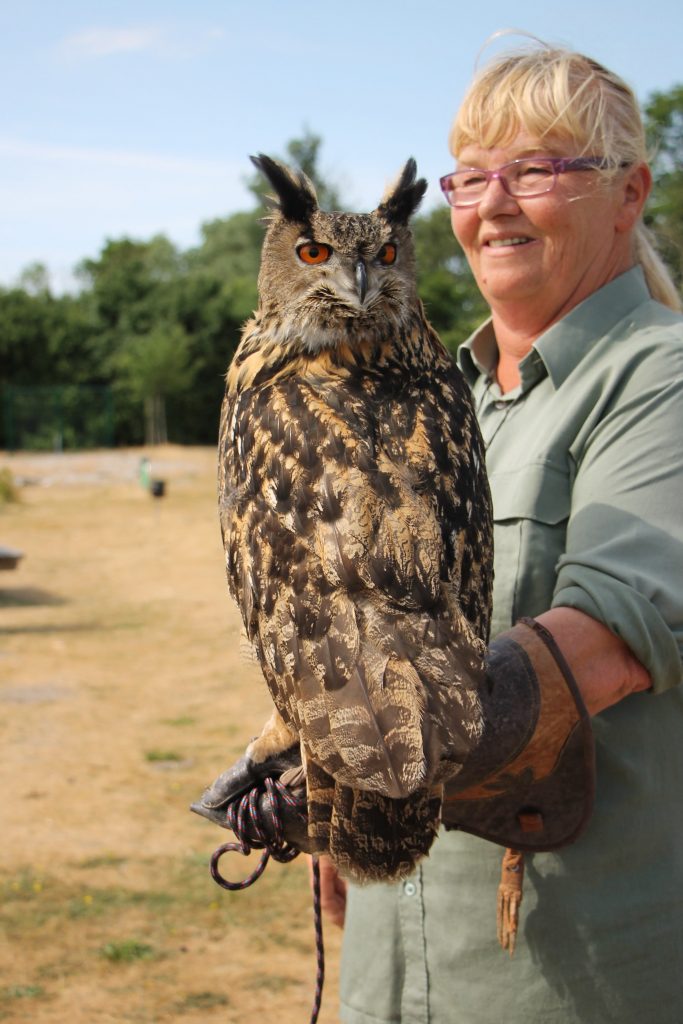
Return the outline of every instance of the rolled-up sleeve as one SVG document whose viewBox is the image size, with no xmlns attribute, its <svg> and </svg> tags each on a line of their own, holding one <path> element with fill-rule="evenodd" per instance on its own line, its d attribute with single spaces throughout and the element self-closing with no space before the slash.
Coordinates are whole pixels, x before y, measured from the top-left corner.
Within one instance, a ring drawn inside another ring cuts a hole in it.
<svg viewBox="0 0 683 1024">
<path fill-rule="evenodd" d="M 560 559 L 552 605 L 574 607 L 600 621 L 622 638 L 651 675 L 654 691 L 663 691 L 681 682 L 683 641 L 683 349 L 677 336 L 671 345 L 659 344 L 640 356 L 626 380 L 622 375 L 612 392 L 602 396 L 604 406 L 583 434 L 579 432 L 574 452 L 576 463 L 565 551 Z"/>
</svg>

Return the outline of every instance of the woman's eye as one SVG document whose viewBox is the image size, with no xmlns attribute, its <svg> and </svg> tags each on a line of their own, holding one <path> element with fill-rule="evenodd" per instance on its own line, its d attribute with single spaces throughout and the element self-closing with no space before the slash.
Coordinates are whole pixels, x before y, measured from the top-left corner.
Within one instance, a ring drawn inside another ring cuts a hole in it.
<svg viewBox="0 0 683 1024">
<path fill-rule="evenodd" d="M 470 189 L 478 189 L 486 186 L 487 180 L 485 174 L 470 173 L 472 174 L 464 174 L 458 182 L 458 186 Z"/>
<path fill-rule="evenodd" d="M 546 178 L 553 173 L 552 167 L 545 164 L 538 163 L 528 163 L 520 166 L 518 170 L 518 177 L 523 177 L 528 180 L 535 179 Z"/>
<path fill-rule="evenodd" d="M 297 247 L 297 254 L 304 263 L 311 265 L 321 264 L 328 261 L 333 251 L 330 246 L 320 243 L 311 242 L 305 243 Z"/>
<path fill-rule="evenodd" d="M 384 265 L 390 265 L 395 262 L 397 254 L 397 246 L 393 243 L 386 243 L 381 248 L 377 256 L 377 260 Z"/>
</svg>

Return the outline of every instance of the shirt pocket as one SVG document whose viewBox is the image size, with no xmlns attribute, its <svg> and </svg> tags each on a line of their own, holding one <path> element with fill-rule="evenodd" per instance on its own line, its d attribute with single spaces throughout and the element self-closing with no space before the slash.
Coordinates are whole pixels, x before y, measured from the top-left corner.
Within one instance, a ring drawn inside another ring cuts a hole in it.
<svg viewBox="0 0 683 1024">
<path fill-rule="evenodd" d="M 558 560 L 565 550 L 567 526 L 570 509 L 570 483 L 568 469 L 547 462 L 538 462 L 491 474 L 490 483 L 493 501 L 494 529 L 494 579 L 492 635 L 506 630 L 522 616 L 535 616 L 550 608 L 555 587 Z"/>
</svg>

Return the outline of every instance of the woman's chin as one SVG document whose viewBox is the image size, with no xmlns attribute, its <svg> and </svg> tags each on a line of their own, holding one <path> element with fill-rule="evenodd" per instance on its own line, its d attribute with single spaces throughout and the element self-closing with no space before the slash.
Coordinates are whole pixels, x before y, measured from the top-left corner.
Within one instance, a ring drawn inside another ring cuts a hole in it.
<svg viewBox="0 0 683 1024">
<path fill-rule="evenodd" d="M 532 275 L 528 273 L 490 273 L 485 276 L 480 283 L 480 289 L 489 304 L 493 306 L 513 303 L 534 304 L 538 301 L 539 291 L 539 281 L 537 275 Z"/>
</svg>

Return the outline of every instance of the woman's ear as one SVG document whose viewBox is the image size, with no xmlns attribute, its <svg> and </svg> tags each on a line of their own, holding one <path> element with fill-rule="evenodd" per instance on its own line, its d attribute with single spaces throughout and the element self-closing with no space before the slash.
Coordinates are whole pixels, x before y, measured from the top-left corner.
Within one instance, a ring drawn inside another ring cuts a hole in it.
<svg viewBox="0 0 683 1024">
<path fill-rule="evenodd" d="M 646 163 L 639 163 L 628 169 L 620 187 L 620 193 L 621 203 L 617 218 L 616 227 L 617 232 L 627 232 L 633 229 L 641 215 L 652 186 L 652 174 Z"/>
</svg>

